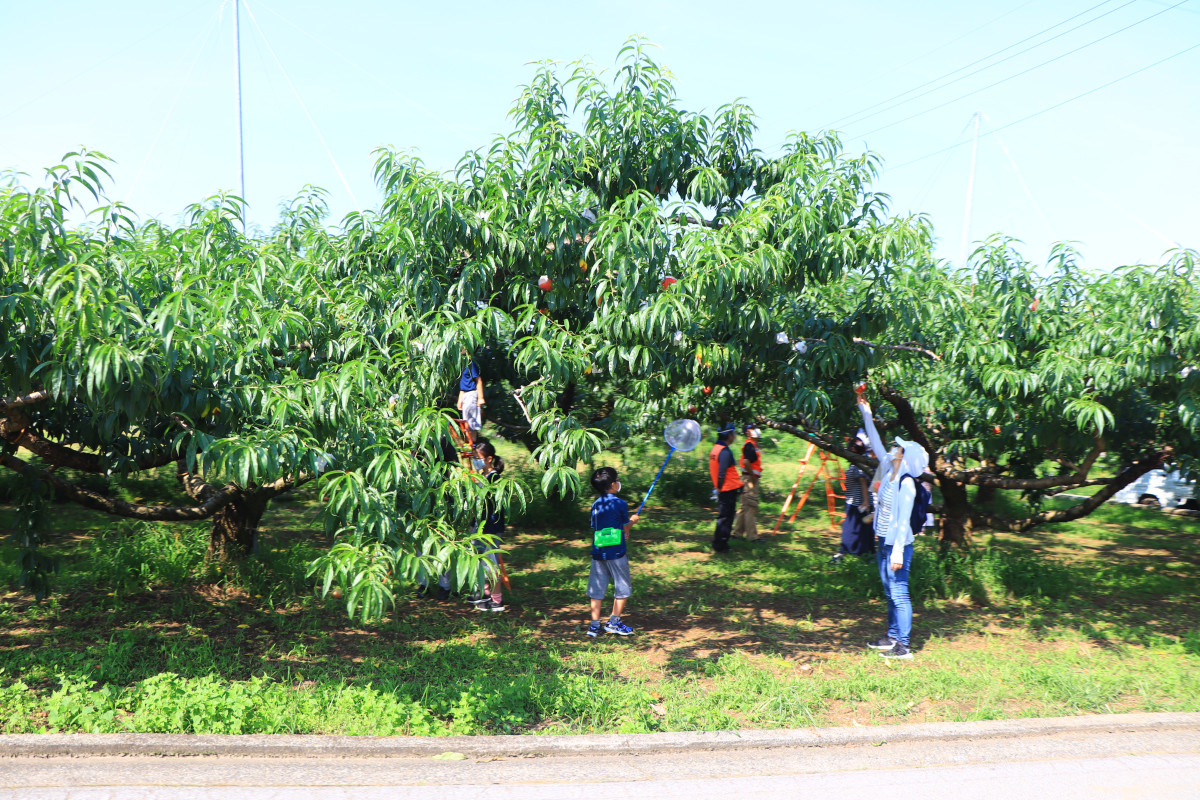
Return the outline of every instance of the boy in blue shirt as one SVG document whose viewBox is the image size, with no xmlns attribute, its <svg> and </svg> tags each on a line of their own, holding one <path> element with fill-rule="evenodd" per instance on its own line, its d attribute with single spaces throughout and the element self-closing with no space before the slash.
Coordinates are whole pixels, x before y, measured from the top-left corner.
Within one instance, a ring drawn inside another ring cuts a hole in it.
<svg viewBox="0 0 1200 800">
<path fill-rule="evenodd" d="M 627 536 L 632 526 L 640 517 L 636 514 L 630 515 L 628 503 L 617 495 L 621 488 L 616 469 L 609 467 L 602 467 L 594 471 L 591 481 L 593 487 L 601 496 L 593 502 L 591 513 L 591 527 L 593 534 L 592 557 L 588 583 L 588 594 L 591 604 L 591 622 L 587 632 L 588 637 L 597 637 L 602 629 L 600 619 L 603 600 L 610 582 L 615 590 L 611 618 L 602 628 L 607 632 L 625 636 L 632 634 L 633 630 L 620 619 L 631 590 L 630 570 L 627 554 Z"/>
</svg>

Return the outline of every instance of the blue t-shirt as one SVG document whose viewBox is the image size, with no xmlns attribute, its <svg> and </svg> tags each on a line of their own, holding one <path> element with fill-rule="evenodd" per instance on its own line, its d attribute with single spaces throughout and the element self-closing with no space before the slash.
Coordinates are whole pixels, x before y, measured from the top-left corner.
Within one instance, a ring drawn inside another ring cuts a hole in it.
<svg viewBox="0 0 1200 800">
<path fill-rule="evenodd" d="M 591 510 L 591 530 L 596 531 L 606 528 L 622 528 L 621 541 L 619 545 L 598 548 L 592 545 L 592 558 L 596 560 L 612 560 L 620 558 L 626 554 L 627 543 L 624 527 L 630 520 L 628 502 L 612 493 L 601 496 L 593 502 Z"/>
<path fill-rule="evenodd" d="M 472 360 L 467 368 L 461 374 L 459 387 L 462 392 L 473 391 L 476 389 L 476 384 L 475 379 L 480 377 L 480 373 L 477 364 Z"/>
</svg>

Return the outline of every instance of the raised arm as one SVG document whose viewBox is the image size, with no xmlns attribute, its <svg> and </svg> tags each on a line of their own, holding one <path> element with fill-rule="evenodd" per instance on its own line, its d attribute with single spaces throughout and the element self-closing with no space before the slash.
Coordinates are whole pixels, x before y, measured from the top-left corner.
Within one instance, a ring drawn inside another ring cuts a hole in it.
<svg viewBox="0 0 1200 800">
<path fill-rule="evenodd" d="M 867 433 L 872 451 L 876 457 L 881 462 L 887 458 L 888 454 L 886 449 L 874 425 L 871 408 L 865 399 L 860 398 L 858 402 L 859 409 L 862 416 L 864 429 Z"/>
<path fill-rule="evenodd" d="M 909 536 L 911 532 L 910 519 L 916 494 L 916 485 L 915 480 L 900 479 L 893 502 L 890 526 L 894 534 L 890 559 L 891 569 L 896 572 L 903 564 L 904 548 L 908 542 Z"/>
</svg>

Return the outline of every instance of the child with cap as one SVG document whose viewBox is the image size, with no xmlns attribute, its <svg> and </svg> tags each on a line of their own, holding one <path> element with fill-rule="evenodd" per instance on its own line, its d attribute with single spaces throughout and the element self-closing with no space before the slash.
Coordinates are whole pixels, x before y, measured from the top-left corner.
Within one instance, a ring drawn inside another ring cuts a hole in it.
<svg viewBox="0 0 1200 800">
<path fill-rule="evenodd" d="M 630 635 L 635 631 L 620 620 L 627 600 L 631 594 L 631 580 L 627 549 L 627 535 L 639 518 L 637 514 L 630 515 L 628 503 L 617 495 L 622 487 L 616 469 L 602 466 L 594 471 L 591 481 L 593 487 L 600 496 L 594 501 L 591 511 L 591 526 L 593 538 L 588 588 L 591 610 L 591 622 L 587 632 L 588 637 L 597 637 L 603 628 L 600 620 L 602 605 L 611 582 L 614 598 L 610 619 L 603 626 L 604 631 L 624 636 Z"/>
</svg>

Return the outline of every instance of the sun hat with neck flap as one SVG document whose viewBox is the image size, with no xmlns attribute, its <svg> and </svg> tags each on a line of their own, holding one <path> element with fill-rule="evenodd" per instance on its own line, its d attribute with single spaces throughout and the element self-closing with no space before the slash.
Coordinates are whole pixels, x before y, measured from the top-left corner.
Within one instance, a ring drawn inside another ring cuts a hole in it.
<svg viewBox="0 0 1200 800">
<path fill-rule="evenodd" d="M 890 476 L 894 478 L 905 475 L 920 476 L 928 470 L 929 460 L 928 454 L 924 448 L 914 441 L 906 440 L 898 436 L 894 440 L 895 444 L 903 448 L 904 453 L 898 475 Z"/>
</svg>

